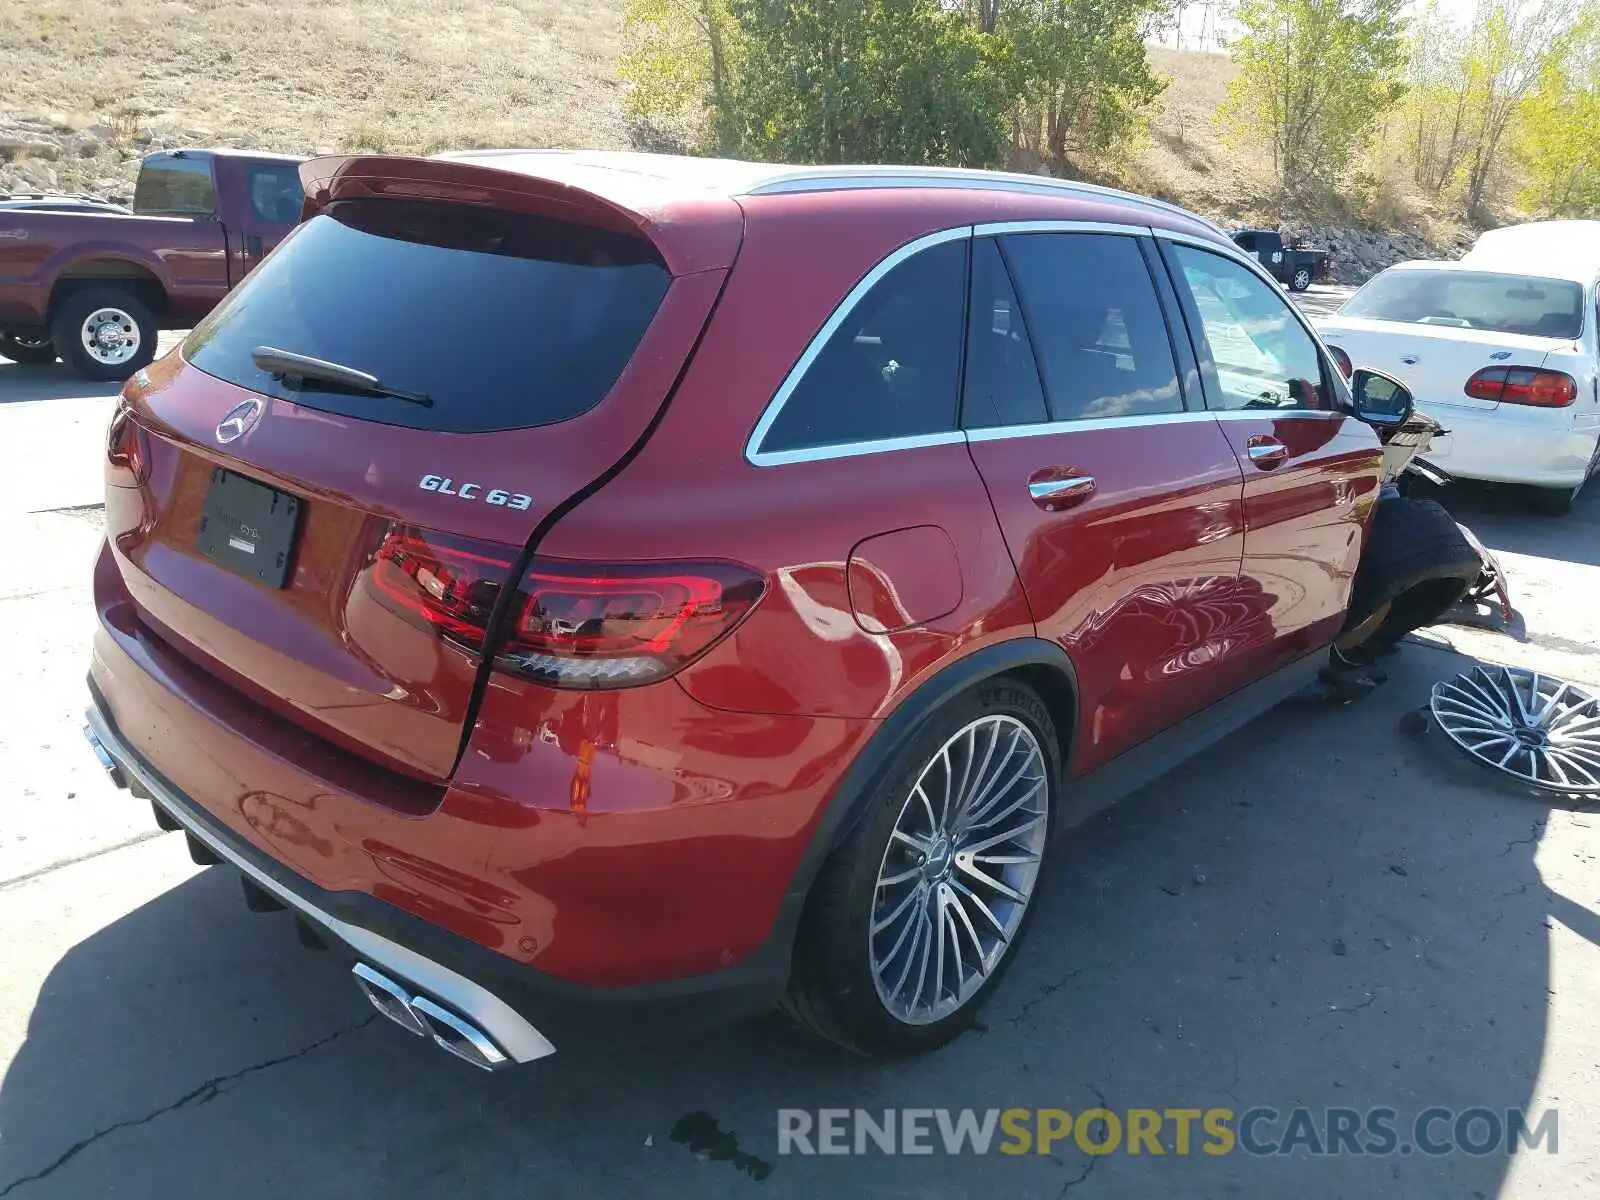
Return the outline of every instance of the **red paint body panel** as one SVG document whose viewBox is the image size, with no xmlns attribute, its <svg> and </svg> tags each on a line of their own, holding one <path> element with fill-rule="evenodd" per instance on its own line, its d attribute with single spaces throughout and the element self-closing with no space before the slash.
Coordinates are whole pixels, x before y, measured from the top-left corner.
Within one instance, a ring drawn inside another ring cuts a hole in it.
<svg viewBox="0 0 1600 1200">
<path fill-rule="evenodd" d="M 924 525 L 873 536 L 855 545 L 848 562 L 848 584 L 851 607 L 860 628 L 871 634 L 897 632 L 941 618 L 958 608 L 963 592 L 959 556 L 947 533 L 937 526 Z"/>
<path fill-rule="evenodd" d="M 1377 497 L 1381 449 L 1372 428 L 1341 414 L 1308 412 L 1251 419 L 1235 413 L 1219 423 L 1243 464 L 1245 533 L 1243 576 L 1266 599 L 1269 625 L 1241 667 L 1252 675 L 1279 666 L 1328 643 L 1338 632 L 1361 551 L 1366 520 Z M 1287 447 L 1288 457 L 1269 471 L 1249 461 L 1248 450 L 1252 438 L 1271 438 Z"/>
<path fill-rule="evenodd" d="M 1241 470 L 1215 420 L 1197 413 L 1182 422 L 1127 428 L 1093 428 L 971 442 L 971 452 L 986 482 L 1042 635 L 1063 645 L 1078 670 L 1079 731 L 1069 769 L 1086 771 L 1250 680 L 1240 667 L 1241 641 L 1258 618 L 1238 587 L 1244 536 Z M 1029 496 L 1028 481 L 1037 473 L 1054 467 L 1093 477 L 1097 486 L 1089 499 L 1063 512 L 1042 510 Z"/>
<path fill-rule="evenodd" d="M 421 819 L 400 810 L 411 793 L 386 790 L 386 780 L 267 712 L 166 645 L 142 620 L 108 549 L 96 567 L 99 629 L 92 674 L 118 726 L 144 758 L 231 828 L 320 887 L 367 892 L 515 959 L 569 981 L 612 986 L 715 970 L 750 952 L 766 935 L 824 800 L 868 730 L 863 722 L 719 714 L 700 707 L 673 684 L 602 695 L 559 693 L 514 681 L 496 681 L 458 774 L 435 810 Z"/>
</svg>

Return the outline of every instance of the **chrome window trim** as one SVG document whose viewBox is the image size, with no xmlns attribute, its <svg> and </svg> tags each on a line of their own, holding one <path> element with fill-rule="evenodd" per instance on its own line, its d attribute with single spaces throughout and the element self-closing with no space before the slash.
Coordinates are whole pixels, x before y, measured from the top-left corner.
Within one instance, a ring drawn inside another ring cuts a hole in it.
<svg viewBox="0 0 1600 1200">
<path fill-rule="evenodd" d="M 1143 414 L 1131 416 L 1073 419 L 1009 426 L 995 426 L 966 430 L 967 437 L 970 442 L 983 442 L 1026 437 L 1046 436 L 1078 431 L 1124 429 L 1150 425 L 1183 424 L 1214 420 L 1217 414 L 1206 410 L 1190 410 L 1180 412 Z"/>
<path fill-rule="evenodd" d="M 938 433 L 800 448 L 794 450 L 747 454 L 748 461 L 757 466 L 775 466 L 852 457 L 910 449 L 961 443 L 966 439 L 963 431 L 958 429 Z"/>
<path fill-rule="evenodd" d="M 1017 235 L 1040 233 L 1077 233 L 1151 237 L 1152 228 L 1147 225 L 1137 225 L 1107 222 L 1067 220 L 1023 220 L 988 222 L 974 226 L 974 237 Z"/>
<path fill-rule="evenodd" d="M 1254 409 L 1208 410 L 1208 414 L 1221 421 L 1250 420 L 1269 420 L 1291 417 L 1298 419 L 1307 418 L 1343 418 L 1352 415 L 1338 410 L 1322 409 L 1280 408 L 1276 409 Z"/>
<path fill-rule="evenodd" d="M 922 251 L 941 244 L 971 239 L 973 225 L 964 224 L 918 237 L 892 251 L 863 276 L 838 305 L 806 347 L 768 403 L 745 443 L 745 460 L 755 466 L 774 466 L 922 446 L 963 440 L 959 429 L 897 438 L 801 448 L 783 451 L 762 451 L 761 445 L 782 409 L 828 341 L 872 288 L 898 265 Z"/>
<path fill-rule="evenodd" d="M 752 184 L 741 194 L 752 197 L 846 190 L 926 188 L 983 190 L 1035 195 L 1065 196 L 1127 204 L 1193 221 L 1226 237 L 1222 227 L 1178 205 L 1150 197 L 1083 182 L 1005 172 L 952 168 L 861 167 L 776 174 Z"/>
</svg>

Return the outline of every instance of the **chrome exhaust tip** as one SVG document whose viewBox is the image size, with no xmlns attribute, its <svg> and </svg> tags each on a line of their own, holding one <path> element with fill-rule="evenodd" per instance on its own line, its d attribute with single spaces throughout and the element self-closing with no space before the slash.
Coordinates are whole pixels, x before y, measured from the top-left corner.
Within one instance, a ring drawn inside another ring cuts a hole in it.
<svg viewBox="0 0 1600 1200">
<path fill-rule="evenodd" d="M 407 1031 L 418 1036 L 428 1036 L 428 1031 L 421 1019 L 412 1009 L 410 998 L 400 985 L 364 963 L 357 963 L 352 971 L 358 985 L 377 1010 Z"/>
<path fill-rule="evenodd" d="M 114 785 L 120 789 L 126 789 L 129 784 L 121 767 L 109 752 L 92 726 L 85 725 L 83 731 L 97 759 Z"/>
<path fill-rule="evenodd" d="M 482 1070 L 495 1071 L 508 1064 L 508 1059 L 485 1033 L 455 1014 L 444 1009 L 424 996 L 417 996 L 412 999 L 412 1008 L 424 1021 L 436 1044 L 448 1052 Z"/>
<path fill-rule="evenodd" d="M 423 995 L 411 995 L 404 986 L 365 963 L 357 963 L 352 970 L 358 985 L 377 1010 L 410 1033 L 430 1037 L 440 1048 L 482 1070 L 495 1071 L 510 1064 L 510 1059 L 482 1029 Z"/>
</svg>

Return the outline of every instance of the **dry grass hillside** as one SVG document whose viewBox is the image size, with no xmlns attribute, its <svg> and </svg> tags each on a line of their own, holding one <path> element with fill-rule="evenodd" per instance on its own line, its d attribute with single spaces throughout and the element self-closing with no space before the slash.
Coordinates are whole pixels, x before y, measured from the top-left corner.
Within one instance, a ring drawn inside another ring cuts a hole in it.
<svg viewBox="0 0 1600 1200">
<path fill-rule="evenodd" d="M 127 191 L 133 160 L 150 144 L 235 144 L 295 151 L 359 148 L 418 151 L 486 144 L 619 146 L 627 144 L 615 66 L 622 0 L 235 0 L 99 0 L 89 8 L 72 0 L 0 0 L 0 161 L 0 184 Z"/>
<path fill-rule="evenodd" d="M 99 0 L 88 9 L 73 0 L 0 0 L 0 191 L 18 188 L 84 190 L 126 198 L 141 154 L 159 146 L 227 144 L 301 152 L 359 149 L 422 152 L 479 145 L 619 147 L 630 143 L 616 70 L 623 0 Z M 1215 115 L 1236 68 L 1224 55 L 1151 48 L 1154 64 L 1172 81 L 1147 134 L 1122 161 L 1094 169 L 1095 177 L 1172 199 L 1222 220 L 1325 225 L 1383 225 L 1445 240 L 1431 215 L 1406 197 L 1359 184 L 1316 198 L 1277 195 L 1264 145 L 1225 136 Z"/>
</svg>

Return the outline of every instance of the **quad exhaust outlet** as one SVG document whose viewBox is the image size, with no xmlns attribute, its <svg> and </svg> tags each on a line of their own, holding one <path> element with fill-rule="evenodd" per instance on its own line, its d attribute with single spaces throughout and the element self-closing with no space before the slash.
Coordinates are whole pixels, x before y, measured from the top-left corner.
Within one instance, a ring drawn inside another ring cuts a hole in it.
<svg viewBox="0 0 1600 1200">
<path fill-rule="evenodd" d="M 494 1071 L 508 1065 L 510 1060 L 484 1031 L 423 995 L 413 994 L 401 984 L 366 963 L 357 963 L 352 970 L 357 984 L 378 1011 L 405 1030 L 418 1036 L 430 1037 L 444 1050 L 483 1070 Z"/>
</svg>

